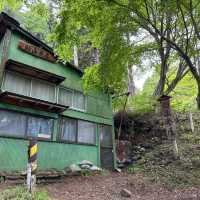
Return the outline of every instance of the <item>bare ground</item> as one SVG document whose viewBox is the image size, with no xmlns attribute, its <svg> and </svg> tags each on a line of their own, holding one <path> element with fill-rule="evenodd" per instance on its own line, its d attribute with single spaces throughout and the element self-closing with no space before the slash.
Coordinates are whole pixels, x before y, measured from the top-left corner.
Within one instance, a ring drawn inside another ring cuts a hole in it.
<svg viewBox="0 0 200 200">
<path fill-rule="evenodd" d="M 123 173 L 111 173 L 106 175 L 100 175 L 69 177 L 62 180 L 62 182 L 45 185 L 38 185 L 38 190 L 46 190 L 49 194 L 54 200 L 123 200 L 127 199 L 134 200 L 200 200 L 200 188 L 195 187 L 191 187 L 183 189 L 175 189 L 170 187 L 163 184 L 152 183 L 152 182 L 140 175 L 131 175 Z M 121 196 L 120 192 L 123 188 L 130 190 L 132 194 L 131 198 L 126 198 Z M 0 184 L 0 192 L 8 187 L 15 187 L 7 183 L 5 184 Z"/>
<path fill-rule="evenodd" d="M 115 173 L 111 173 L 108 175 L 99 175 L 84 177 L 73 177 L 64 179 L 61 183 L 57 183 L 44 186 L 40 187 L 46 189 L 52 198 L 58 200 L 122 200 L 126 199 L 137 200 L 200 200 L 200 188 L 195 188 L 191 187 L 186 189 L 174 189 L 166 186 L 162 184 L 156 184 L 149 181 L 139 175 L 132 175 Z M 132 197 L 130 198 L 121 197 L 120 192 L 124 187 L 132 192 Z"/>
</svg>

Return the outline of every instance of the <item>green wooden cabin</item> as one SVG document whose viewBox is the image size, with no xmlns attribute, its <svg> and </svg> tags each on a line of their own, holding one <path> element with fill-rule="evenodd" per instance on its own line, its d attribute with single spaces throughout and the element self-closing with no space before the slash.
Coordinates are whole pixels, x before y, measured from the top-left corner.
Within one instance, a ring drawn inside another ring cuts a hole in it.
<svg viewBox="0 0 200 200">
<path fill-rule="evenodd" d="M 59 62 L 50 47 L 19 26 L 19 22 L 2 12 L 0 18 L 0 79 L 1 83 L 0 100 L 0 171 L 21 171 L 26 169 L 27 163 L 27 153 L 28 139 L 31 137 L 37 137 L 38 143 L 38 170 L 56 169 L 58 170 L 63 169 L 71 164 L 84 160 L 88 160 L 101 167 L 110 169 L 115 167 L 115 159 L 113 124 L 111 97 L 107 94 L 99 92 L 90 92 L 86 95 L 83 94 L 82 83 L 81 78 L 83 74 L 81 70 L 69 63 L 65 64 Z"/>
</svg>

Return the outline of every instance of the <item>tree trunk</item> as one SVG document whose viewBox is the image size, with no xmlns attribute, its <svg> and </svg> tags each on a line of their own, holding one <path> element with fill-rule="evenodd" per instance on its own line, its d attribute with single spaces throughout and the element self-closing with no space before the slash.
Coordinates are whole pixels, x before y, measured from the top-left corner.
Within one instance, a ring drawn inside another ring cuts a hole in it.
<svg viewBox="0 0 200 200">
<path fill-rule="evenodd" d="M 200 83 L 198 83 L 198 93 L 196 99 L 197 104 L 197 108 L 200 110 Z"/>
<path fill-rule="evenodd" d="M 130 94 L 130 96 L 134 96 L 135 92 L 135 84 L 133 78 L 133 73 L 132 66 L 128 66 L 128 91 Z"/>
<path fill-rule="evenodd" d="M 157 85 L 155 90 L 154 93 L 155 96 L 159 96 L 163 94 L 164 90 L 166 76 L 161 76 L 160 74 L 160 78 Z"/>
<path fill-rule="evenodd" d="M 157 85 L 155 90 L 154 93 L 155 96 L 159 96 L 163 94 L 164 93 L 164 89 L 166 81 L 166 75 L 168 68 L 168 66 L 166 62 L 166 58 L 163 57 L 165 56 L 161 54 L 161 65 L 160 78 Z"/>
<path fill-rule="evenodd" d="M 161 39 L 156 40 L 159 45 L 160 45 L 159 50 L 159 54 L 161 62 L 160 78 L 155 90 L 154 93 L 155 96 L 159 96 L 163 94 L 164 94 L 164 90 L 166 81 L 166 75 L 168 71 L 168 61 L 170 54 L 170 48 L 169 44 L 165 49 L 162 37 Z"/>
</svg>

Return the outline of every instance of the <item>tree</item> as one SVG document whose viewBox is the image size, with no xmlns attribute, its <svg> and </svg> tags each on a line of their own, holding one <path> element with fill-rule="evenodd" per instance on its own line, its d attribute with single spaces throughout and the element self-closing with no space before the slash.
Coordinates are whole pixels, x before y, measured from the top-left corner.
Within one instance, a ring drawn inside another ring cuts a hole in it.
<svg viewBox="0 0 200 200">
<path fill-rule="evenodd" d="M 72 56 L 72 48 L 76 45 L 79 49 L 84 43 L 91 42 L 93 47 L 98 48 L 100 53 L 100 64 L 85 70 L 84 82 L 85 87 L 98 87 L 107 91 L 115 93 L 118 93 L 126 90 L 126 80 L 128 80 L 128 71 L 130 75 L 132 65 L 138 62 L 138 57 L 134 55 L 135 49 L 140 45 L 135 45 L 133 38 L 142 30 L 148 32 L 149 37 L 155 44 L 155 55 L 160 58 L 160 66 L 159 70 L 160 78 L 154 92 L 155 95 L 160 95 L 164 93 L 166 83 L 168 87 L 167 91 L 168 93 L 175 88 L 176 84 L 183 78 L 187 70 L 187 66 L 182 62 L 178 65 L 180 69 L 176 70 L 177 75 L 171 83 L 167 82 L 167 76 L 170 66 L 171 54 L 175 54 L 173 48 L 171 46 L 160 34 L 167 38 L 171 36 L 171 29 L 169 29 L 173 20 L 173 16 L 167 6 L 155 2 L 159 1 L 149 1 L 151 4 L 143 0 L 137 1 L 121 1 L 103 0 L 99 1 L 71 0 L 67 1 L 63 0 L 61 9 L 59 22 L 51 38 L 57 44 L 56 48 L 57 52 L 63 60 L 69 60 Z M 158 32 L 144 20 L 142 15 L 152 20 L 150 21 L 156 24 L 159 31 Z M 143 49 L 144 53 L 149 50 L 148 46 L 147 49 Z M 144 6 L 142 8 L 140 4 Z"/>
<path fill-rule="evenodd" d="M 136 23 L 142 28 L 149 31 L 153 35 L 159 35 L 160 39 L 165 41 L 169 46 L 177 52 L 184 62 L 189 68 L 195 79 L 198 86 L 197 103 L 198 108 L 200 108 L 200 79 L 198 67 L 197 63 L 199 55 L 198 53 L 199 51 L 198 46 L 199 42 L 198 33 L 198 23 L 193 19 L 195 19 L 194 15 L 199 16 L 199 2 L 194 0 L 186 0 L 158 1 L 149 0 L 131 1 L 124 1 L 110 0 L 110 2 L 132 13 L 132 20 Z M 169 24 L 165 22 L 166 28 L 169 35 L 167 37 L 164 31 L 163 33 L 160 28 L 160 19 L 159 21 L 155 14 L 159 13 L 159 16 L 162 16 L 162 13 L 168 13 L 168 20 L 172 20 Z"/>
</svg>

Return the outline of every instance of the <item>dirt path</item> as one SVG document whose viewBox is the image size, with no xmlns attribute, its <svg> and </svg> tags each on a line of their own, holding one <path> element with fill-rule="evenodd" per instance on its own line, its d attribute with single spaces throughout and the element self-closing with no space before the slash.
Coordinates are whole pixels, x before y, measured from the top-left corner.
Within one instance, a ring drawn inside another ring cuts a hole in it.
<svg viewBox="0 0 200 200">
<path fill-rule="evenodd" d="M 59 200 L 122 200 L 126 199 L 137 200 L 200 200 L 200 192 L 199 188 L 177 189 L 178 190 L 170 189 L 165 186 L 157 184 L 153 184 L 147 181 L 143 178 L 137 175 L 130 175 L 124 174 L 112 173 L 108 175 L 98 175 L 86 177 L 76 177 L 68 178 L 64 179 L 62 183 L 58 183 L 44 186 L 40 187 L 47 190 L 52 198 Z M 125 198 L 120 195 L 120 192 L 124 187 L 132 192 L 132 198 Z"/>
</svg>

